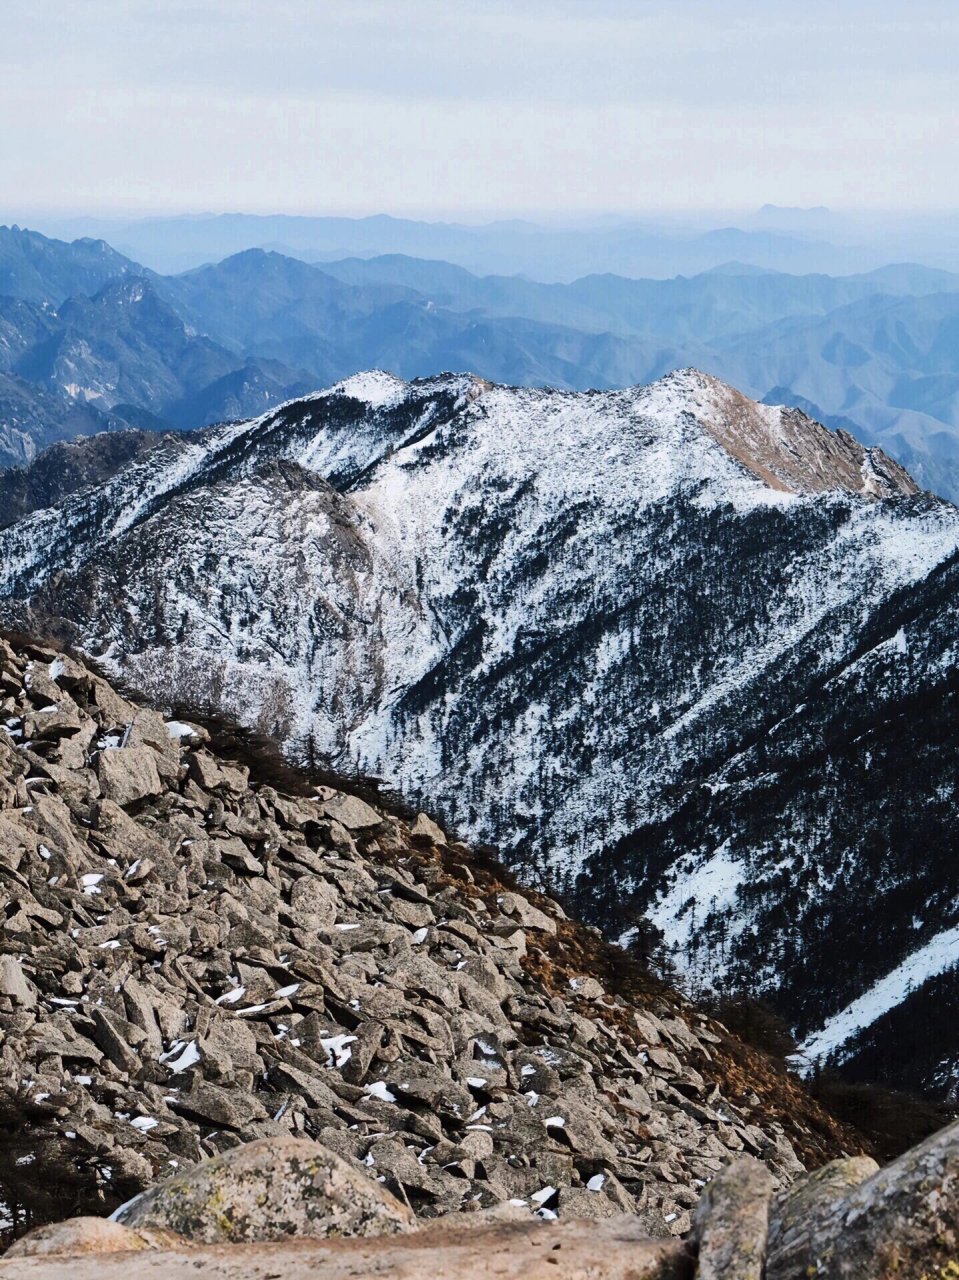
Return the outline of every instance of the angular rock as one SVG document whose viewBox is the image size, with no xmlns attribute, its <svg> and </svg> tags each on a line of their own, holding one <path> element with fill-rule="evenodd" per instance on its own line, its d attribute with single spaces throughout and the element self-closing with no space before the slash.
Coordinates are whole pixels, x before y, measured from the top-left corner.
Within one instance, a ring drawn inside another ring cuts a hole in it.
<svg viewBox="0 0 959 1280">
<path fill-rule="evenodd" d="M 210 1243 L 230 1243 L 312 1237 L 382 1235 L 411 1230 L 415 1221 L 410 1211 L 379 1184 L 351 1167 L 335 1153 L 305 1138 L 266 1138 L 247 1144 L 159 1184 L 122 1208 L 113 1218 L 125 1226 L 163 1228 L 174 1231 L 189 1240 Z"/>
<path fill-rule="evenodd" d="M 148 747 L 108 748 L 100 753 L 96 766 L 101 792 L 104 798 L 124 807 L 146 798 L 159 795 L 163 789 L 156 763 L 156 753 Z"/>
<path fill-rule="evenodd" d="M 777 1230 L 777 1253 L 767 1269 L 767 1280 L 805 1280 L 811 1276 L 828 1276 L 830 1280 L 944 1280 L 959 1272 L 959 1124 L 958 1120 L 842 1195 L 825 1212 L 815 1212 L 806 1220 L 793 1216 L 803 1203 L 801 1193 L 791 1205 L 781 1205 L 782 1225 Z M 833 1177 L 856 1176 L 862 1169 L 838 1171 Z"/>
<path fill-rule="evenodd" d="M 382 815 L 358 797 L 345 793 L 336 793 L 322 804 L 323 811 L 349 831 L 361 831 L 377 827 L 384 821 Z"/>
<path fill-rule="evenodd" d="M 555 921 L 521 895 L 511 893 L 502 895 L 499 900 L 500 909 L 506 914 L 514 918 L 525 928 L 538 929 L 550 934 L 555 934 L 557 929 Z"/>
<path fill-rule="evenodd" d="M 19 960 L 11 955 L 1 955 L 0 960 L 0 995 L 8 996 L 18 1005 L 26 1009 L 32 1009 L 36 1007 L 37 1000 L 36 989 L 26 976 Z"/>
<path fill-rule="evenodd" d="M 444 832 L 429 816 L 421 812 L 417 816 L 410 829 L 411 834 L 415 837 L 423 837 L 440 846 L 446 846 L 447 842 Z"/>
<path fill-rule="evenodd" d="M 747 1156 L 734 1160 L 707 1187 L 693 1217 L 692 1238 L 699 1245 L 697 1280 L 763 1280 L 769 1209 L 774 1183 L 769 1171 L 755 1159 Z"/>
</svg>

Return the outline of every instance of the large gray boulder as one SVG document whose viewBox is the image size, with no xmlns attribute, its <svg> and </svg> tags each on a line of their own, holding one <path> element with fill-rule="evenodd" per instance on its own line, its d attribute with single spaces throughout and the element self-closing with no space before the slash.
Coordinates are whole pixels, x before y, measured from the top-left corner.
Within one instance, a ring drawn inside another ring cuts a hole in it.
<svg viewBox="0 0 959 1280">
<path fill-rule="evenodd" d="M 412 1212 L 380 1184 L 351 1166 L 330 1150 L 307 1139 L 286 1137 L 260 1139 L 200 1164 L 157 1185 L 118 1210 L 113 1219 L 125 1226 L 167 1228 L 192 1241 L 207 1243 L 232 1243 L 277 1240 L 289 1237 L 368 1236 L 408 1231 L 416 1225 Z"/>
<path fill-rule="evenodd" d="M 811 1205 L 799 1190 L 785 1197 L 777 1208 L 774 1247 L 767 1262 L 766 1280 L 805 1280 L 809 1277 L 826 1277 L 831 1280 L 944 1280 L 959 1275 L 959 1122 L 955 1122 L 890 1164 L 825 1204 L 813 1194 Z M 842 1190 L 841 1178 L 854 1179 L 866 1166 L 834 1170 L 819 1187 L 828 1202 L 830 1190 Z"/>
<path fill-rule="evenodd" d="M 879 1165 L 867 1155 L 837 1159 L 803 1177 L 776 1197 L 770 1213 L 767 1267 L 770 1273 L 791 1280 L 806 1280 L 810 1239 L 815 1238 L 833 1213 L 837 1204 L 851 1191 L 879 1171 Z"/>
<path fill-rule="evenodd" d="M 697 1280 L 762 1280 L 767 1239 L 769 1207 L 774 1187 L 774 1181 L 767 1168 L 754 1158 L 746 1156 L 734 1160 L 707 1186 L 694 1215 L 692 1237 L 699 1247 Z"/>
<path fill-rule="evenodd" d="M 112 800 L 122 807 L 160 794 L 163 788 L 156 762 L 156 754 L 150 747 L 109 748 L 101 752 L 97 761 L 97 771 L 101 793 L 105 799 Z"/>
</svg>

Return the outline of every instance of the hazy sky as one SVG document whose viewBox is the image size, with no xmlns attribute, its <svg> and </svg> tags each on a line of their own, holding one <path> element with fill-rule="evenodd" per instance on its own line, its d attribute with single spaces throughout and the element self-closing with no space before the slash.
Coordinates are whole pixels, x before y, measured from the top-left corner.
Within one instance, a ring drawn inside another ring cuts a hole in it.
<svg viewBox="0 0 959 1280">
<path fill-rule="evenodd" d="M 231 210 L 290 212 L 483 212 L 633 210 L 825 203 L 838 207 L 959 208 L 959 6 L 952 0 L 572 0 L 112 0 L 0 0 L 0 166 L 4 211 Z"/>
</svg>

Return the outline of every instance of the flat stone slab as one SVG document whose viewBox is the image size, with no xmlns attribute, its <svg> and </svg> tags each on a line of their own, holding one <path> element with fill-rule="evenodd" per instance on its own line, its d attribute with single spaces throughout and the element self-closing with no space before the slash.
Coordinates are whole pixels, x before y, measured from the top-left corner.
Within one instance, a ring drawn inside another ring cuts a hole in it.
<svg viewBox="0 0 959 1280">
<path fill-rule="evenodd" d="M 180 1280 L 190 1274 L 209 1280 L 346 1280 L 542 1280 L 693 1280 L 694 1257 L 678 1240 L 650 1241 L 640 1220 L 626 1215 L 608 1220 L 577 1220 L 553 1223 L 500 1223 L 489 1227 L 471 1228 L 439 1222 L 413 1234 L 362 1239 L 300 1240 L 261 1244 L 202 1246 L 133 1254 L 50 1258 L 21 1258 L 0 1263 L 0 1280 L 130 1280 Z"/>
</svg>

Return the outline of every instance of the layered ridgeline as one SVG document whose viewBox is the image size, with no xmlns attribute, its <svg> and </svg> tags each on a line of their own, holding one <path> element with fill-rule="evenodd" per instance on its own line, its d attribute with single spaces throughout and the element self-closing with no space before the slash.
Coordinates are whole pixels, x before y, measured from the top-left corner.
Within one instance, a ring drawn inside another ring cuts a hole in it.
<svg viewBox="0 0 959 1280">
<path fill-rule="evenodd" d="M 365 374 L 260 418 L 158 443 L 100 484 L 22 518 L 0 534 L 4 615 L 17 626 L 66 636 L 163 704 L 222 710 L 281 738 L 295 757 L 380 775 L 472 840 L 495 842 L 528 881 L 561 890 L 612 936 L 649 947 L 648 914 L 689 981 L 769 993 L 819 1058 L 837 1052 L 854 1070 L 949 1091 L 959 1050 L 954 1018 L 919 1036 L 927 1013 L 948 1008 L 959 896 L 952 836 L 957 755 L 954 663 L 959 512 L 916 486 L 890 459 L 793 411 L 755 404 L 715 380 L 690 370 L 630 391 L 576 394 L 504 388 L 464 375 L 407 384 L 383 374 Z"/>
<path fill-rule="evenodd" d="M 959 500 L 959 374 L 954 337 L 959 316 L 959 275 L 903 262 L 853 276 L 791 275 L 756 269 L 747 238 L 737 247 L 712 235 L 710 256 L 725 242 L 730 253 L 700 264 L 703 273 L 666 280 L 610 275 L 611 262 L 569 283 L 537 283 L 535 262 L 522 264 L 523 276 L 472 275 L 421 244 L 412 258 L 399 253 L 402 226 L 386 219 L 374 238 L 399 237 L 385 255 L 311 264 L 280 253 L 252 248 L 174 276 L 160 276 L 95 241 L 60 242 L 32 232 L 0 227 L 0 467 L 22 466 L 55 441 L 130 425 L 145 429 L 187 429 L 260 414 L 286 400 L 373 366 L 409 379 L 461 367 L 502 383 L 578 390 L 629 386 L 693 364 L 771 404 L 787 403 L 886 451 L 908 466 L 924 487 Z M 565 241 L 566 269 L 578 258 L 574 243 Z"/>
<path fill-rule="evenodd" d="M 339 785 L 319 788 L 240 740 L 248 762 L 221 753 L 205 730 L 130 703 L 103 679 L 65 655 L 0 640 L 0 682 L 7 733 L 0 735 L 0 889 L 5 907 L 0 982 L 0 1197 L 15 1228 L 78 1212 L 109 1212 L 159 1178 L 254 1139 L 316 1138 L 425 1216 L 506 1203 L 547 1218 L 639 1213 L 645 1236 L 683 1235 L 702 1188 L 735 1154 L 752 1153 L 786 1186 L 802 1167 L 857 1148 L 857 1136 L 835 1123 L 789 1078 L 541 895 L 512 891 L 495 864 L 447 836 L 425 815 L 402 817 Z"/>
</svg>

